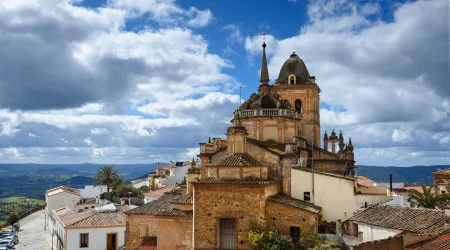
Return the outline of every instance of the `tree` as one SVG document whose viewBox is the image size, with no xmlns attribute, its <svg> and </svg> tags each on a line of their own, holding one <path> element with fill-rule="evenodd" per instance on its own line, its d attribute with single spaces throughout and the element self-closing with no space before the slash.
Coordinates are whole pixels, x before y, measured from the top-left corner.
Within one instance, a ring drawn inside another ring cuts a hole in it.
<svg viewBox="0 0 450 250">
<path fill-rule="evenodd" d="M 113 183 L 113 182 L 121 180 L 118 170 L 113 170 L 112 166 L 102 166 L 104 167 L 100 168 L 94 178 L 94 186 L 96 186 L 105 185 L 107 188 L 107 192 L 109 192 L 110 188 Z"/>
<path fill-rule="evenodd" d="M 147 186 L 141 186 L 139 189 L 141 192 L 146 193 L 150 191 L 150 188 Z"/>
<path fill-rule="evenodd" d="M 8 217 L 7 222 L 8 225 L 12 225 L 20 220 L 19 219 L 19 218 L 17 214 L 15 213 L 13 213 Z"/>
<path fill-rule="evenodd" d="M 439 208 L 443 208 L 447 207 L 450 203 L 450 196 L 447 194 L 441 194 L 435 195 L 433 191 L 431 185 L 428 189 L 425 185 L 422 185 L 422 193 L 418 191 L 413 189 L 408 191 L 409 196 L 408 201 L 417 204 L 418 207 L 434 209 L 437 207 Z"/>
</svg>

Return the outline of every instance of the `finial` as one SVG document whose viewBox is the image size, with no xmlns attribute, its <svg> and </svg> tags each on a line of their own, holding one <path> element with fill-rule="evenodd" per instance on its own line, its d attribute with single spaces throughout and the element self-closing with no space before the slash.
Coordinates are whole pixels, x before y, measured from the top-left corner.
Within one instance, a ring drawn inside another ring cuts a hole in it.
<svg viewBox="0 0 450 250">
<path fill-rule="evenodd" d="M 267 35 L 266 33 L 262 33 L 264 41 L 262 45 L 263 49 L 262 62 L 260 78 L 260 81 L 261 85 L 268 85 L 269 79 L 269 75 L 267 63 L 266 54 L 265 47 L 266 49 L 265 39 L 265 35 Z"/>
<path fill-rule="evenodd" d="M 208 142 L 209 143 L 211 143 L 211 137 L 209 137 Z"/>
<path fill-rule="evenodd" d="M 349 137 L 349 145 L 352 145 L 351 137 Z"/>
<path fill-rule="evenodd" d="M 240 119 L 239 110 L 237 109 L 234 113 L 234 124 L 236 125 L 240 125 Z"/>
</svg>

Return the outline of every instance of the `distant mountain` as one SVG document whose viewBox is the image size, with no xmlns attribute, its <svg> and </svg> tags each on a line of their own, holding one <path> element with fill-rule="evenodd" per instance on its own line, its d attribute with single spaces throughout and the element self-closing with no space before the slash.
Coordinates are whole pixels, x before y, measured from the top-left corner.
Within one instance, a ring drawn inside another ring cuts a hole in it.
<svg viewBox="0 0 450 250">
<path fill-rule="evenodd" d="M 389 175 L 393 173 L 393 182 L 405 182 L 405 184 L 424 184 L 429 185 L 433 184 L 433 177 L 432 172 L 438 171 L 443 169 L 450 168 L 450 165 L 441 165 L 423 166 L 401 167 L 397 167 L 391 166 L 387 167 L 373 166 L 366 166 L 362 165 L 357 167 L 357 171 L 358 175 L 365 176 L 375 181 L 382 182 L 389 182 Z"/>
<path fill-rule="evenodd" d="M 87 185 L 93 185 L 94 181 L 94 179 L 90 177 L 82 176 L 75 176 L 60 182 L 60 185 L 64 185 L 62 184 L 68 185 L 75 188 L 83 188 Z"/>
</svg>

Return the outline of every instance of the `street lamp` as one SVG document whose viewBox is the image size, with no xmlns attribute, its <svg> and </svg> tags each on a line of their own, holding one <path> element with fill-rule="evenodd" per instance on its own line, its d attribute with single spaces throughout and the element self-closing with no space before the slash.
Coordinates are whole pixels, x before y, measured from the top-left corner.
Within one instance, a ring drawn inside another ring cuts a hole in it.
<svg viewBox="0 0 450 250">
<path fill-rule="evenodd" d="M 128 204 L 130 207 L 131 203 L 130 203 L 132 192 L 128 192 L 129 197 L 128 198 Z"/>
</svg>

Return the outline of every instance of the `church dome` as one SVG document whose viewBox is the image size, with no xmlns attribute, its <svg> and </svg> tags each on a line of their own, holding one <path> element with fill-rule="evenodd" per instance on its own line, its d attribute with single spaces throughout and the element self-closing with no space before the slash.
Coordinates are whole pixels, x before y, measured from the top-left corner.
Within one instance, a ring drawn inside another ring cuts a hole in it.
<svg viewBox="0 0 450 250">
<path fill-rule="evenodd" d="M 290 83 L 298 84 L 302 84 L 308 82 L 310 78 L 310 75 L 305 64 L 301 58 L 294 52 L 295 53 L 292 53 L 289 59 L 285 61 L 280 71 L 279 76 L 276 82 L 276 83 L 281 84 L 289 84 L 289 81 L 291 81 Z M 296 77 L 294 78 L 289 76 L 291 76 L 292 75 Z"/>
</svg>

